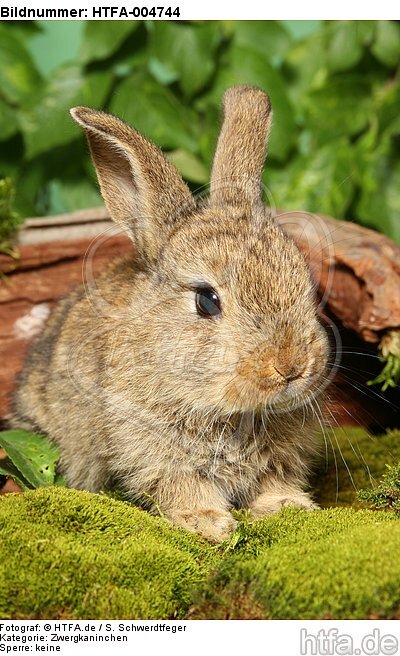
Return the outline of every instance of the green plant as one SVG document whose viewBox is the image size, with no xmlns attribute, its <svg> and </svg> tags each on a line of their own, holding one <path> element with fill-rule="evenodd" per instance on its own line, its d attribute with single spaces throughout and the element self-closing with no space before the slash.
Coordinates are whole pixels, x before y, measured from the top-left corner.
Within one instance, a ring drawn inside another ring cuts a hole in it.
<svg viewBox="0 0 400 656">
<path fill-rule="evenodd" d="M 0 179 L 0 251 L 12 255 L 14 255 L 10 240 L 21 222 L 21 218 L 19 215 L 13 208 L 15 192 L 12 182 L 10 178 Z"/>
<path fill-rule="evenodd" d="M 8 457 L 0 462 L 0 474 L 14 479 L 24 491 L 44 486 L 55 485 L 65 485 L 64 479 L 56 472 L 56 464 L 60 456 L 59 450 L 46 436 L 21 430 L 0 431 L 0 445 L 5 451 Z"/>
<path fill-rule="evenodd" d="M 68 116 L 68 108 L 79 103 L 107 109 L 135 125 L 166 150 L 193 188 L 206 184 L 219 120 L 219 109 L 223 90 L 235 83 L 259 84 L 270 93 L 274 109 L 274 123 L 265 180 L 276 206 L 331 214 L 339 218 L 350 218 L 382 231 L 399 241 L 400 177 L 400 122 L 398 110 L 400 98 L 400 25 L 394 21 L 213 21 L 203 22 L 125 21 L 41 21 L 0 24 L 0 174 L 15 179 L 17 208 L 23 216 L 67 211 L 101 203 L 84 140 Z"/>
<path fill-rule="evenodd" d="M 291 619 L 320 618 L 365 619 L 370 616 L 387 619 L 400 616 L 400 561 L 398 557 L 400 523 L 394 514 L 344 508 L 337 508 L 308 512 L 288 507 L 274 516 L 258 520 L 248 528 L 246 541 L 242 541 L 233 549 L 216 548 L 200 537 L 171 525 L 162 518 L 152 516 L 130 504 L 102 495 L 63 488 L 45 487 L 19 495 L 4 495 L 0 500 L 0 613 L 2 618 L 157 619 L 189 617 L 199 619 Z"/>
<path fill-rule="evenodd" d="M 378 486 L 372 488 L 360 490 L 358 494 L 359 500 L 367 503 L 376 509 L 383 510 L 391 510 L 400 515 L 400 463 L 393 466 L 387 465 L 387 471 L 383 476 Z"/>
<path fill-rule="evenodd" d="M 400 330 L 390 330 L 383 336 L 379 345 L 380 359 L 384 364 L 383 369 L 377 377 L 366 384 L 370 385 L 381 384 L 382 391 L 386 391 L 390 387 L 394 388 L 400 384 Z"/>
<path fill-rule="evenodd" d="M 342 429 L 330 436 L 341 456 L 337 461 L 331 457 L 319 466 L 317 500 L 330 507 L 310 513 L 294 508 L 286 508 L 276 515 L 254 521 L 244 509 L 234 513 L 239 525 L 229 540 L 215 546 L 196 535 L 172 526 L 158 515 L 154 516 L 121 499 L 49 485 L 51 477 L 56 482 L 55 467 L 59 452 L 42 437 L 19 431 L 0 432 L 0 442 L 24 474 L 26 487 L 39 486 L 25 494 L 0 496 L 0 612 L 4 618 L 149 618 L 246 619 L 333 618 L 399 617 L 400 603 L 400 562 L 398 556 L 400 525 L 398 518 L 400 491 L 400 433 L 396 431 L 374 437 L 359 428 Z M 397 512 L 376 512 L 356 509 L 356 488 L 364 486 L 375 476 L 383 478 L 378 487 L 361 493 L 361 501 L 371 503 L 374 508 L 393 509 Z M 383 477 L 384 462 L 392 463 Z M 352 507 L 331 508 L 338 503 Z"/>
</svg>

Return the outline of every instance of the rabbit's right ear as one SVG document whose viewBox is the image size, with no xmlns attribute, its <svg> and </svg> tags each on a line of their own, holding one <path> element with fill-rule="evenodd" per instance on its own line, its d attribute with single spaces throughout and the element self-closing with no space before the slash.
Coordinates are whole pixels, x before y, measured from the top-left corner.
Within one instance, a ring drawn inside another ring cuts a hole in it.
<svg viewBox="0 0 400 656">
<path fill-rule="evenodd" d="M 170 228 L 179 217 L 194 210 L 195 202 L 190 191 L 173 165 L 167 161 L 160 149 L 116 117 L 84 107 L 76 107 L 70 110 L 72 116 L 85 130 L 100 185 L 101 192 L 112 219 L 128 232 L 142 256 L 147 260 L 152 261 L 156 259 Z"/>
<path fill-rule="evenodd" d="M 210 192 L 211 204 L 215 206 L 235 205 L 245 207 L 257 205 L 262 206 L 262 197 L 261 190 L 262 174 L 271 122 L 272 114 L 270 100 L 268 96 L 259 88 L 244 85 L 230 88 L 225 92 L 223 104 L 224 110 L 224 118 L 215 153 L 211 178 Z"/>
</svg>

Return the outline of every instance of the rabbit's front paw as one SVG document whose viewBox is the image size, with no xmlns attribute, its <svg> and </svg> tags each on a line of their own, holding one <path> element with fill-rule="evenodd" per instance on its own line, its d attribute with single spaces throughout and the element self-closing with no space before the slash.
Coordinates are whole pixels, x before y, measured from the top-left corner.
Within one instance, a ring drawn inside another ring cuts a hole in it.
<svg viewBox="0 0 400 656">
<path fill-rule="evenodd" d="M 301 491 L 291 491 L 275 493 L 273 492 L 267 492 L 260 495 L 253 503 L 250 508 L 251 514 L 255 517 L 276 513 L 283 507 L 292 506 L 311 511 L 317 509 L 318 505 L 314 503 L 307 493 Z"/>
<path fill-rule="evenodd" d="M 195 510 L 178 510 L 167 515 L 168 519 L 175 525 L 200 535 L 210 541 L 217 543 L 229 538 L 230 534 L 236 526 L 236 522 L 229 512 L 210 509 L 201 510 L 200 508 Z"/>
</svg>

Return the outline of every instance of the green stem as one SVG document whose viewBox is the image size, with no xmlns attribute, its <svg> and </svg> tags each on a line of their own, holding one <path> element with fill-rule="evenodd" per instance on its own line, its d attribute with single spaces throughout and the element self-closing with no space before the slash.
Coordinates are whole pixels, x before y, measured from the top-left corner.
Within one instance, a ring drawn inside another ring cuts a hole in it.
<svg viewBox="0 0 400 656">
<path fill-rule="evenodd" d="M 373 385 L 380 384 L 382 391 L 386 391 L 389 387 L 393 388 L 398 386 L 400 383 L 400 329 L 394 329 L 387 332 L 383 337 L 379 345 L 380 357 L 381 362 L 385 363 L 383 368 L 379 375 L 374 379 L 367 382 L 368 385 Z"/>
</svg>

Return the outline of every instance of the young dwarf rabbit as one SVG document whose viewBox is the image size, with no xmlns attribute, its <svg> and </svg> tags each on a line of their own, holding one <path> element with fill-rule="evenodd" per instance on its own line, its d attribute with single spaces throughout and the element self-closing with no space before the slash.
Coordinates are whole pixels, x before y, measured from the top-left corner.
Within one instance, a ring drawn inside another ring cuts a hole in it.
<svg viewBox="0 0 400 656">
<path fill-rule="evenodd" d="M 235 507 L 247 507 L 255 517 L 273 513 L 289 503 L 311 510 L 316 506 L 304 490 L 307 472 L 315 447 L 312 403 L 326 376 L 328 338 L 317 317 L 313 285 L 306 262 L 295 245 L 275 224 L 261 201 L 261 177 L 271 119 L 270 98 L 257 88 L 242 86 L 229 89 L 224 96 L 224 118 L 213 165 L 209 198 L 197 203 L 180 176 L 155 145 L 115 117 L 81 106 L 71 110 L 72 117 L 84 128 L 106 205 L 114 221 L 128 233 L 134 243 L 133 254 L 113 262 L 90 289 L 78 288 L 59 304 L 30 352 L 16 395 L 13 423 L 47 433 L 61 448 L 60 468 L 70 486 L 95 492 L 116 482 L 130 498 L 160 509 L 169 521 L 214 541 L 226 539 L 236 523 L 230 511 Z"/>
</svg>

